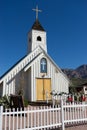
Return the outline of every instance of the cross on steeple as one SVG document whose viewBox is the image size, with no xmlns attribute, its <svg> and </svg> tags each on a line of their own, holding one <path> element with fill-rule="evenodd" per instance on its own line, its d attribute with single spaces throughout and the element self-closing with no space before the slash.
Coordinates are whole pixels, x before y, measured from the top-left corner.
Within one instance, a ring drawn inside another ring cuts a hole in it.
<svg viewBox="0 0 87 130">
<path fill-rule="evenodd" d="M 38 6 L 36 6 L 36 9 L 31 9 L 34 11 L 36 11 L 36 21 L 38 18 L 38 12 L 42 12 L 42 10 L 40 10 L 39 11 Z"/>
</svg>

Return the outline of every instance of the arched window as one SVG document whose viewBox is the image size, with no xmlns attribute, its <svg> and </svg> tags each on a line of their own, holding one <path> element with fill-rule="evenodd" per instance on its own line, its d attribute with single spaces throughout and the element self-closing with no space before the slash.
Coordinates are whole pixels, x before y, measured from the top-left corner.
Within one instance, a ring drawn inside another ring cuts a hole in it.
<svg viewBox="0 0 87 130">
<path fill-rule="evenodd" d="M 47 73 L 47 60 L 44 58 L 42 58 L 40 62 L 41 73 Z"/>
<path fill-rule="evenodd" d="M 39 35 L 37 38 L 37 41 L 41 41 L 41 37 Z"/>
</svg>

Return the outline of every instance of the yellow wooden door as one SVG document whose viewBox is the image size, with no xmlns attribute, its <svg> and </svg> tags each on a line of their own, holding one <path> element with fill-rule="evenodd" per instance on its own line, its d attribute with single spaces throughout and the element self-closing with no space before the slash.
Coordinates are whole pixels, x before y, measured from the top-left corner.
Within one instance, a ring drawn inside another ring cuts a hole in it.
<svg viewBox="0 0 87 130">
<path fill-rule="evenodd" d="M 48 100 L 46 99 L 51 100 L 51 94 L 50 96 L 51 88 L 51 79 L 47 79 L 43 78 L 44 79 L 37 79 L 36 82 L 37 82 L 36 87 L 37 96 L 37 100 Z"/>
<path fill-rule="evenodd" d="M 51 100 L 51 93 L 50 95 L 51 91 L 51 79 L 44 79 L 44 100 Z"/>
<path fill-rule="evenodd" d="M 37 93 L 37 100 L 43 100 L 43 80 L 41 79 L 37 79 L 37 91 L 36 89 Z"/>
</svg>

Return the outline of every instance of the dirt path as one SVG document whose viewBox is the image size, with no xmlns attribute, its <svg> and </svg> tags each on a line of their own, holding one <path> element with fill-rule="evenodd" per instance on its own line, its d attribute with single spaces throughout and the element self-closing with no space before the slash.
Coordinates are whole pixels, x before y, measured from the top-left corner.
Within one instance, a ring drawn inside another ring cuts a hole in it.
<svg viewBox="0 0 87 130">
<path fill-rule="evenodd" d="M 71 126 L 65 128 L 65 130 L 87 130 L 87 124 L 83 124 L 83 125 Z M 48 129 L 51 130 L 62 130 L 62 128 L 55 128 L 53 129 Z"/>
<path fill-rule="evenodd" d="M 87 130 L 87 125 L 81 125 L 77 126 L 69 127 L 65 128 L 65 130 Z"/>
</svg>

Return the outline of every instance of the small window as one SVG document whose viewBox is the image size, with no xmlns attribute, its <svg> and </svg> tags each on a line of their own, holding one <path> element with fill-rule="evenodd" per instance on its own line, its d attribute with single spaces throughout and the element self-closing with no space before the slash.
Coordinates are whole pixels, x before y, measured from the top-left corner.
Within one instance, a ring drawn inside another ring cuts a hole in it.
<svg viewBox="0 0 87 130">
<path fill-rule="evenodd" d="M 41 37 L 39 35 L 37 38 L 37 41 L 41 41 Z"/>
<path fill-rule="evenodd" d="M 87 87 L 86 86 L 85 91 L 87 91 Z"/>
<path fill-rule="evenodd" d="M 40 63 L 41 69 L 41 73 L 47 73 L 47 60 L 44 58 L 42 58 Z"/>
</svg>

